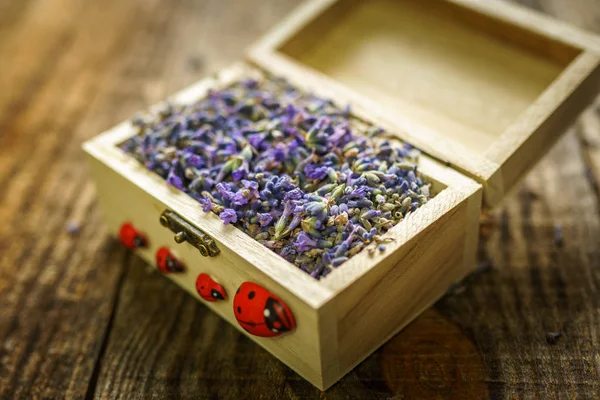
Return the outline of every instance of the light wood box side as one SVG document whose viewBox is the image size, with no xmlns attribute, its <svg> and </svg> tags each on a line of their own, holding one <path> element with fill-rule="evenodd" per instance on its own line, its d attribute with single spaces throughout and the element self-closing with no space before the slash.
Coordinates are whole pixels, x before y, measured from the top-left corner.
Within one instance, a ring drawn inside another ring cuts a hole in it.
<svg viewBox="0 0 600 400">
<path fill-rule="evenodd" d="M 452 284 L 460 280 L 475 268 L 482 189 L 480 185 L 449 168 L 425 159 L 422 166 L 433 176 L 444 177 L 449 186 L 436 196 L 437 203 L 431 202 L 420 208 L 420 212 L 408 217 L 410 223 L 396 226 L 391 232 L 394 242 L 386 245 L 385 254 L 376 251 L 373 257 L 374 265 L 368 263 L 368 253 L 360 253 L 322 283 L 335 293 L 335 297 L 320 309 L 319 320 L 321 331 L 324 387 L 329 387 L 384 343 L 442 296 Z M 408 233 L 410 229 L 418 230 L 417 234 Z"/>
</svg>

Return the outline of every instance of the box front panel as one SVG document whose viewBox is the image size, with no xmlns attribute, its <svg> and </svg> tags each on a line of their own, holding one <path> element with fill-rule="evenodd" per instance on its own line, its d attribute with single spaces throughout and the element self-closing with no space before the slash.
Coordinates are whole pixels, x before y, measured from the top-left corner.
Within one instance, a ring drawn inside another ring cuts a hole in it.
<svg viewBox="0 0 600 400">
<path fill-rule="evenodd" d="M 220 252 L 216 257 L 203 257 L 197 249 L 188 243 L 175 243 L 174 233 L 159 222 L 160 214 L 168 208 L 161 202 L 91 155 L 90 161 L 101 207 L 110 232 L 117 237 L 123 224 L 129 222 L 149 239 L 147 248 L 139 248 L 135 252 L 161 273 L 157 264 L 156 253 L 165 246 L 175 258 L 185 264 L 185 272 L 167 272 L 166 276 L 208 307 L 316 386 L 320 386 L 321 382 L 318 333 L 315 310 L 310 307 L 257 269 L 247 261 L 217 241 Z M 260 337 L 249 334 L 241 328 L 235 317 L 233 303 L 237 288 L 244 282 L 256 283 L 282 299 L 292 311 L 295 321 L 295 329 L 281 336 L 275 337 Z M 196 286 L 196 282 L 200 273 L 205 273 L 217 282 L 226 291 L 226 300 L 210 302 L 201 298 Z M 163 296 L 161 292 L 155 296 Z"/>
</svg>

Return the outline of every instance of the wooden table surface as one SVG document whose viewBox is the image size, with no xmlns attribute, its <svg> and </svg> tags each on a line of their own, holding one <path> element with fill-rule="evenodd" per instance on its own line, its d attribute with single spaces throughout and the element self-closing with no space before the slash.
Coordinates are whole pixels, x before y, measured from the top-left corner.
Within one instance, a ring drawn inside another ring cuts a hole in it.
<svg viewBox="0 0 600 400">
<path fill-rule="evenodd" d="M 600 120 L 597 108 L 589 109 L 493 216 L 498 220 L 481 252 L 481 258 L 492 257 L 495 267 L 469 278 L 465 286 L 445 297 L 328 391 L 323 394 L 108 237 L 97 204 L 80 145 L 89 138 L 169 94 L 240 58 L 244 49 L 294 7 L 300 0 L 101 0 L 0 0 L 0 285 L 0 397 L 6 399 L 59 398 L 132 398 L 465 399 L 600 399 Z M 600 33 L 600 0 L 529 0 L 526 4 Z M 553 331 L 563 332 L 556 344 L 547 344 L 546 333 Z M 79 235 L 70 235 L 65 227 L 68 222 L 81 225 Z M 562 247 L 555 239 L 555 226 L 562 226 Z"/>
</svg>

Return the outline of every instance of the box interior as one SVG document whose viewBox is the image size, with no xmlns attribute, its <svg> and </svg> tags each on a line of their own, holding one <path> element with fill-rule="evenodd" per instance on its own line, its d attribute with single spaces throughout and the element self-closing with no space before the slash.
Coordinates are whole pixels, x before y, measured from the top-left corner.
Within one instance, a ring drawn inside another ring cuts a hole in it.
<svg viewBox="0 0 600 400">
<path fill-rule="evenodd" d="M 231 76 L 223 77 L 220 82 L 215 81 L 201 82 L 186 89 L 172 97 L 172 101 L 181 104 L 189 104 L 204 98 L 207 90 L 226 87 L 239 80 L 254 76 L 254 74 L 261 76 L 269 73 L 252 67 L 247 69 L 244 65 L 240 70 L 232 68 Z M 123 144 L 137 134 L 136 130 L 126 123 L 113 134 L 107 134 L 103 144 L 110 146 L 111 151 L 115 151 L 136 165 L 135 174 L 152 175 L 154 180 L 159 179 L 164 185 L 168 186 L 165 180 L 153 171 L 147 169 L 130 154 L 120 149 Z M 439 201 L 437 197 L 449 187 L 442 177 L 435 176 L 438 172 L 432 175 L 428 173 L 435 162 L 428 157 L 424 155 L 417 162 L 419 170 L 425 181 L 431 185 L 430 189 L 432 196 L 429 202 L 435 203 Z M 405 223 L 405 219 L 397 223 L 391 230 L 384 234 L 383 238 L 387 237 L 397 230 L 401 229 Z M 352 115 L 356 120 L 369 125 L 378 124 L 363 119 L 356 115 Z M 400 140 L 391 131 L 384 136 L 391 141 Z M 194 206 L 201 210 L 200 202 L 186 195 Z M 281 265 L 286 264 L 293 269 L 299 268 L 281 257 Z M 336 274 L 335 271 L 323 278 L 319 282 L 326 280 L 330 281 Z M 417 220 L 421 212 L 420 208 L 411 213 Z M 250 236 L 242 235 L 243 238 L 249 241 L 255 241 Z M 160 109 L 160 105 L 153 107 L 153 114 Z M 267 252 L 271 252 L 269 248 L 261 246 Z M 210 214 L 213 218 L 218 219 L 215 214 Z M 302 90 L 313 91 L 308 88 L 302 88 Z M 343 270 L 344 264 L 338 268 Z M 360 253 L 367 252 L 364 248 Z M 319 94 L 326 98 L 327 95 Z"/>
<path fill-rule="evenodd" d="M 112 143 L 112 149 L 128 159 L 139 167 L 134 169 L 139 173 L 153 176 L 153 179 L 159 179 L 165 186 L 169 187 L 166 181 L 156 173 L 147 169 L 142 165 L 130 154 L 121 150 L 120 146 L 136 134 L 134 130 L 130 129 L 128 135 L 120 137 L 119 141 Z M 430 188 L 432 195 L 430 203 L 439 201 L 437 198 L 444 190 L 448 188 L 447 184 L 427 174 L 427 167 L 423 172 L 423 162 L 419 158 L 417 165 L 421 171 L 421 175 L 426 182 L 430 184 Z M 390 236 L 392 231 L 400 229 L 407 219 L 403 219 L 381 237 L 384 238 Z M 334 273 L 339 269 L 343 269 L 344 265 L 341 266 L 328 275 L 314 281 L 322 283 L 325 280 L 330 280 L 338 274 Z M 279 258 L 282 265 L 287 264 L 296 270 L 298 267 L 283 258 Z M 192 204 L 197 205 L 198 210 L 202 210 L 200 204 L 194 199 L 186 194 Z M 418 217 L 421 212 L 421 207 L 410 213 Z M 241 236 L 249 241 L 255 242 L 253 238 L 245 234 Z M 399 140 L 393 136 L 389 136 L 389 140 Z M 272 251 L 265 246 L 264 250 L 270 253 Z M 212 217 L 219 218 L 216 214 L 209 213 Z M 360 253 L 367 252 L 364 248 Z"/>
<path fill-rule="evenodd" d="M 402 114 L 415 123 L 434 130 L 459 143 L 475 154 L 483 153 L 524 112 L 579 54 L 580 50 L 491 18 L 443 0 L 340 0 L 308 24 L 276 50 L 280 53 L 333 78 L 354 90 L 377 101 L 381 105 Z"/>
</svg>

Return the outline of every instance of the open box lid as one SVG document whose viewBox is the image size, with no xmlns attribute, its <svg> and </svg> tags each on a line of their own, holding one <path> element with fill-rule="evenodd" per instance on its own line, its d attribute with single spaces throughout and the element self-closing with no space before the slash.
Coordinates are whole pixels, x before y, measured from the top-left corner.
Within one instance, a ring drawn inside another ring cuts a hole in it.
<svg viewBox="0 0 600 400">
<path fill-rule="evenodd" d="M 600 88 L 600 41 L 596 36 L 524 8 L 499 1 L 453 0 L 311 0 L 300 7 L 255 45 L 247 54 L 250 61 L 273 73 L 318 85 L 373 119 L 405 141 L 484 184 L 484 206 L 489 208 L 498 205 L 505 195 L 546 152 L 577 116 L 593 99 Z"/>
</svg>

